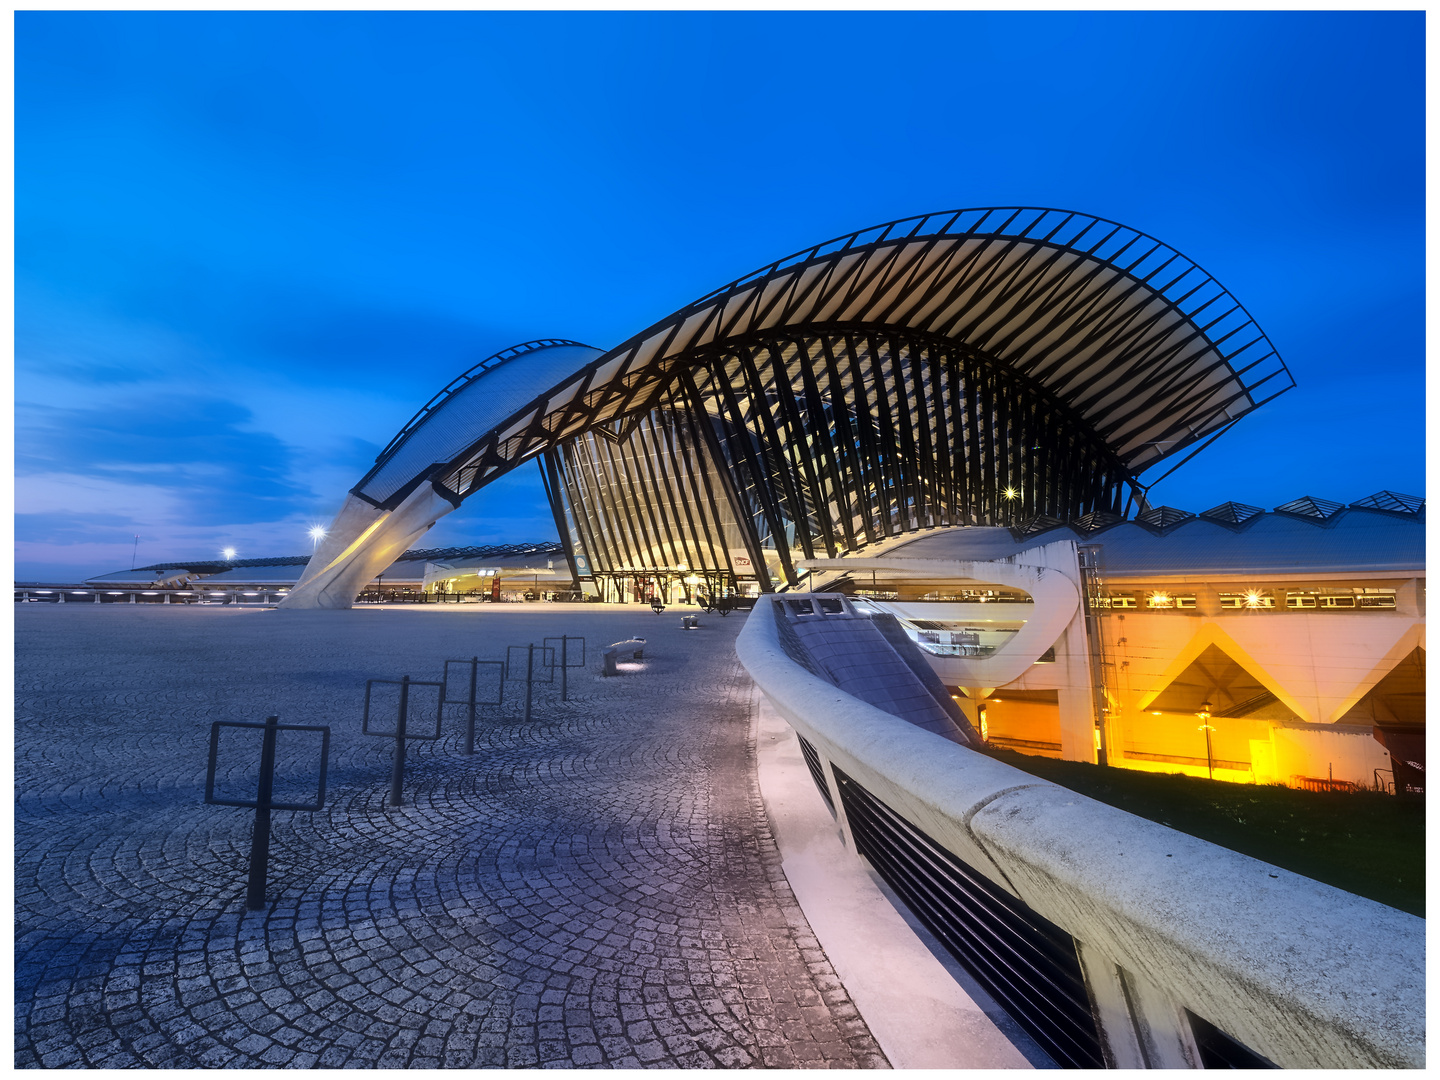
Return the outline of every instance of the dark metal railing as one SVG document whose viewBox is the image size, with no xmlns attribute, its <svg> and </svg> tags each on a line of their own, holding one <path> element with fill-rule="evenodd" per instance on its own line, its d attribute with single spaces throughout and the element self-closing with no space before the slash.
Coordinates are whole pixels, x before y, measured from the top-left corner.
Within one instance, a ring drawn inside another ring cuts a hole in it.
<svg viewBox="0 0 1440 1080">
<path fill-rule="evenodd" d="M 832 763 L 845 814 L 858 851 L 960 963 L 1031 1037 L 1062 1067 L 1104 1068 L 1106 1063 L 1074 941 L 1066 932 L 996 885 L 896 813 Z"/>
</svg>

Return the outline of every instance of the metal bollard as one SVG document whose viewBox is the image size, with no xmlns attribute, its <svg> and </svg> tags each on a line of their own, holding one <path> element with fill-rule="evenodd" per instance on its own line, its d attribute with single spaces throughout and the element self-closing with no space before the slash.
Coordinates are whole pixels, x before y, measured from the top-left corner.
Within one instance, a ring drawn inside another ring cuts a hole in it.
<svg viewBox="0 0 1440 1080">
<path fill-rule="evenodd" d="M 533 692 L 533 668 L 534 646 L 532 642 L 527 648 L 527 665 L 525 711 L 524 720 L 531 721 Z"/>
<path fill-rule="evenodd" d="M 558 641 L 560 656 L 559 666 L 561 671 L 561 701 L 568 701 L 568 669 L 572 666 L 569 662 L 569 641 L 576 641 L 580 644 L 579 662 L 574 666 L 583 668 L 586 663 L 586 639 L 582 636 L 563 635 L 543 638 L 547 659 L 553 669 L 555 648 L 551 643 Z"/>
<path fill-rule="evenodd" d="M 252 836 L 247 894 L 247 907 L 250 911 L 263 909 L 265 905 L 265 890 L 271 829 L 271 813 L 270 804 L 272 800 L 278 715 L 266 718 L 263 737 L 256 814 Z"/>
<path fill-rule="evenodd" d="M 316 811 L 323 808 L 328 770 L 328 751 L 330 731 L 328 725 L 280 725 L 277 716 L 269 716 L 263 724 L 217 721 L 212 724 L 210 749 L 204 801 L 208 804 L 227 805 L 254 808 L 256 812 L 252 833 L 246 895 L 246 910 L 264 910 L 271 834 L 271 811 L 275 809 L 305 811 Z M 318 792 L 315 803 L 294 804 L 273 802 L 273 791 L 277 736 L 280 730 L 320 732 L 322 736 Z M 255 800 L 240 800 L 218 797 L 214 793 L 221 727 L 263 729 L 260 767 Z"/>
<path fill-rule="evenodd" d="M 470 677 L 465 754 L 473 756 L 475 729 L 478 663 L 478 657 L 472 657 Z"/>
<path fill-rule="evenodd" d="M 466 737 L 463 752 L 467 755 L 474 755 L 475 729 L 478 705 L 501 706 L 504 700 L 505 664 L 499 661 L 481 661 L 477 656 L 469 659 L 451 659 L 444 661 L 442 681 L 442 707 L 447 704 L 461 704 L 467 707 Z M 480 701 L 478 697 L 478 669 L 483 666 L 500 668 L 500 675 L 497 697 L 493 700 Z M 469 665 L 469 694 L 463 698 L 448 698 L 450 683 L 449 669 L 451 665 Z"/>
<path fill-rule="evenodd" d="M 407 675 L 400 680 L 367 679 L 362 727 L 362 733 L 370 736 L 394 738 L 396 743 L 392 764 L 391 781 L 388 806 L 403 806 L 403 774 L 407 739 L 419 739 L 433 741 L 440 737 L 441 722 L 444 700 L 444 683 L 413 680 Z M 400 685 L 400 698 L 395 730 L 391 732 L 372 732 L 369 727 L 372 686 L 378 683 Z M 434 733 L 417 734 L 408 728 L 408 715 L 410 691 L 415 685 L 437 688 L 437 708 Z"/>
<path fill-rule="evenodd" d="M 389 806 L 402 806 L 402 788 L 405 753 L 405 742 L 410 678 L 407 674 L 401 681 L 400 702 L 395 737 L 396 741 L 392 769 Z"/>
</svg>

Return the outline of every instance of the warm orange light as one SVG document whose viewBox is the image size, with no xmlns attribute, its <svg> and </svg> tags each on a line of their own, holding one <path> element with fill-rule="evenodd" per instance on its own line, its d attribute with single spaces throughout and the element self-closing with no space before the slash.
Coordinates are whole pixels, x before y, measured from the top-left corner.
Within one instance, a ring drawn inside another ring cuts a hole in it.
<svg viewBox="0 0 1440 1080">
<path fill-rule="evenodd" d="M 1246 608 L 1259 608 L 1262 604 L 1263 596 L 1258 590 L 1250 590 L 1245 593 L 1244 601 Z"/>
</svg>

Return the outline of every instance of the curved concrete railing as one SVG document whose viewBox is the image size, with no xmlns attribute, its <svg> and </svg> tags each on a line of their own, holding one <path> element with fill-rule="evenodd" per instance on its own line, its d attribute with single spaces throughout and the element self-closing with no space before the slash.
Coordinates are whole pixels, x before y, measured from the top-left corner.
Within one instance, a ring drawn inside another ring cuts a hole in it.
<svg viewBox="0 0 1440 1080">
<path fill-rule="evenodd" d="M 836 765 L 915 826 L 1075 938 L 1108 1058 L 1119 1067 L 1199 1065 L 1185 1010 L 1194 1012 L 1281 1067 L 1424 1067 L 1425 920 L 1252 859 L 1084 797 L 905 723 L 806 671 L 784 652 L 764 597 L 736 641 L 740 661 L 777 710 L 820 753 L 833 790 Z"/>
</svg>

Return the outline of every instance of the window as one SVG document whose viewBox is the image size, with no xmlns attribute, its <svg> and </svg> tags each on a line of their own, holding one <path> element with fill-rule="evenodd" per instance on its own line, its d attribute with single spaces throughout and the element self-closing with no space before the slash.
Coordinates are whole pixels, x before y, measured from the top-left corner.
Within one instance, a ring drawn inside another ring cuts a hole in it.
<svg viewBox="0 0 1440 1080">
<path fill-rule="evenodd" d="M 1275 606 L 1275 598 L 1273 592 L 1252 588 L 1237 592 L 1220 592 L 1220 608 L 1225 609 L 1256 610 L 1272 610 Z"/>
</svg>

